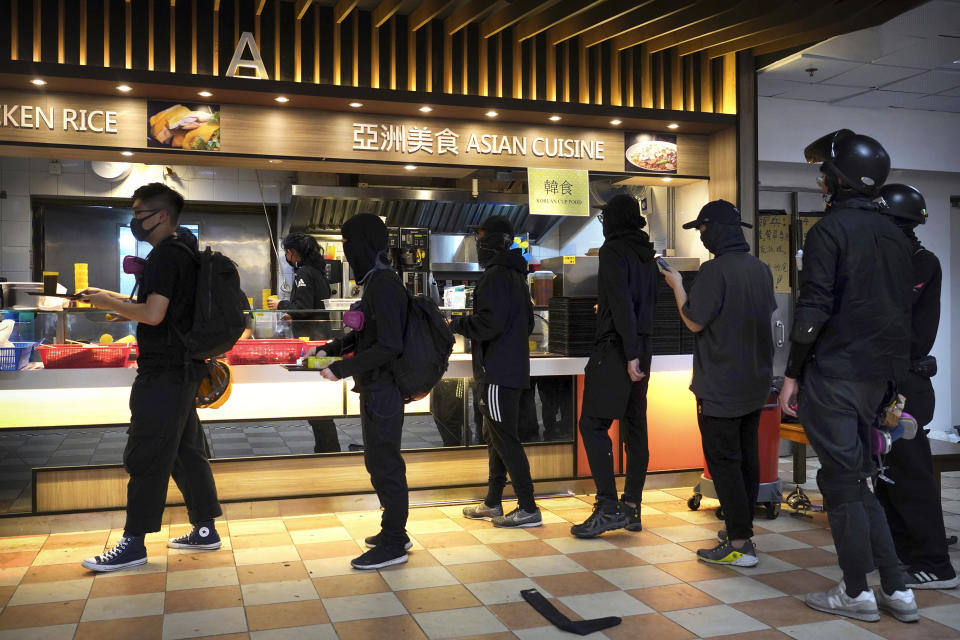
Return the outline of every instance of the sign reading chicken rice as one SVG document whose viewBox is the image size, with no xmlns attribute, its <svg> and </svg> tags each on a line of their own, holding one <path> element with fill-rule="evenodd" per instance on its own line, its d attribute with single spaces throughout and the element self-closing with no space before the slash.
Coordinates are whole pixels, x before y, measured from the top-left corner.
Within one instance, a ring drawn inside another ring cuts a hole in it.
<svg viewBox="0 0 960 640">
<path fill-rule="evenodd" d="M 148 118 L 147 143 L 148 147 L 195 151 L 220 151 L 220 105 L 194 104 L 148 101 Z"/>
<path fill-rule="evenodd" d="M 677 135 L 669 134 L 634 132 L 625 132 L 624 143 L 625 155 L 624 170 L 630 172 L 647 172 L 661 174 L 677 174 Z"/>
</svg>

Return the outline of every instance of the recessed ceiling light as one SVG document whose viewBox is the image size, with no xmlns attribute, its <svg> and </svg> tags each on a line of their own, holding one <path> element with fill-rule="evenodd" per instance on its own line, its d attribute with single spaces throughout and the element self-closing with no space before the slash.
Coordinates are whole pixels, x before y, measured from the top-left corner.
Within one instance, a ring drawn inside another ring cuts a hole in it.
<svg viewBox="0 0 960 640">
<path fill-rule="evenodd" d="M 663 182 L 671 182 L 672 180 L 672 178 L 668 177 L 664 177 L 663 179 L 662 177 Z"/>
<path fill-rule="evenodd" d="M 553 115 L 549 117 L 549 120 L 555 122 L 559 121 L 562 119 L 561 116 L 555 115 Z"/>
<path fill-rule="evenodd" d="M 432 112 L 433 108 L 429 106 L 421 106 L 419 109 L 420 112 L 427 113 Z"/>
<path fill-rule="evenodd" d="M 133 155 L 133 152 L 129 151 L 125 151 L 121 152 L 121 155 L 124 156 L 128 157 Z"/>
<path fill-rule="evenodd" d="M 275 98 L 275 102 L 276 101 L 280 103 L 285 103 L 289 101 L 289 98 L 288 98 L 284 96 L 279 96 Z"/>
<path fill-rule="evenodd" d="M 268 160 L 268 163 L 273 164 L 278 164 L 282 162 L 282 160 L 276 159 L 272 159 Z"/>
<path fill-rule="evenodd" d="M 409 164 L 404 166 L 404 169 L 408 171 L 412 171 L 416 169 L 418 167 L 415 165 Z"/>
<path fill-rule="evenodd" d="M 349 105 L 352 108 L 359 108 L 363 107 L 363 104 L 359 102 L 350 102 Z"/>
<path fill-rule="evenodd" d="M 214 94 L 208 91 L 201 91 L 197 93 L 199 94 L 198 95 L 202 97 L 210 97 Z"/>
<path fill-rule="evenodd" d="M 37 78 L 30 80 L 30 82 L 36 86 L 42 86 L 48 84 L 45 80 Z"/>
<path fill-rule="evenodd" d="M 615 119 L 610 121 L 610 124 L 616 126 L 622 124 L 622 121 L 618 119 Z"/>
<path fill-rule="evenodd" d="M 675 129 L 679 128 L 679 124 L 675 123 L 671 123 L 667 125 L 667 128 L 671 129 Z"/>
<path fill-rule="evenodd" d="M 495 110 L 491 110 L 485 113 L 486 117 L 494 118 L 498 116 L 498 112 L 494 111 Z"/>
<path fill-rule="evenodd" d="M 123 84 L 116 87 L 118 91 L 125 93 L 132 91 L 132 87 L 131 87 L 127 85 Z"/>
</svg>

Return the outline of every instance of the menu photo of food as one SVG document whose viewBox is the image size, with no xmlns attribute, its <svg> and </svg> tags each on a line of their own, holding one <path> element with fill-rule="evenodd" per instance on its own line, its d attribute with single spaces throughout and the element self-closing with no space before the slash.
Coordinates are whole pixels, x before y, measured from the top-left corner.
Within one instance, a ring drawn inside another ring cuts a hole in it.
<svg viewBox="0 0 960 640">
<path fill-rule="evenodd" d="M 625 132 L 624 142 L 625 154 L 625 171 L 632 172 L 652 172 L 660 174 L 676 174 L 678 165 L 677 154 L 677 135 L 669 134 L 634 132 Z"/>
<path fill-rule="evenodd" d="M 221 111 L 219 105 L 178 103 L 154 101 L 148 101 L 147 147 L 197 151 L 220 151 L 220 121 Z"/>
</svg>

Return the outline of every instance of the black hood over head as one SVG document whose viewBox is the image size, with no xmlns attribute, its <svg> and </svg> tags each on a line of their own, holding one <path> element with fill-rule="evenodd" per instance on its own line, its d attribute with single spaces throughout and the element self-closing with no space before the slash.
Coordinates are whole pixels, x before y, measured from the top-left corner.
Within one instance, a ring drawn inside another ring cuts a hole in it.
<svg viewBox="0 0 960 640">
<path fill-rule="evenodd" d="M 642 230 L 646 225 L 646 221 L 641 214 L 636 198 L 625 194 L 621 194 L 613 197 L 602 209 L 603 220 L 602 221 L 605 244 L 612 241 L 619 241 L 628 245 L 644 262 L 652 260 L 654 256 L 653 245 L 650 241 L 648 234 Z"/>
<path fill-rule="evenodd" d="M 720 256 L 727 253 L 746 252 L 750 250 L 742 228 L 739 224 L 729 224 L 714 222 L 706 222 L 704 230 L 701 234 L 701 240 L 708 251 L 716 256 Z"/>
<path fill-rule="evenodd" d="M 179 240 L 195 251 L 199 251 L 199 246 L 197 237 L 186 227 L 180 225 L 175 232 L 178 240 Z"/>
<path fill-rule="evenodd" d="M 382 261 L 381 256 L 387 247 L 388 237 L 387 227 L 379 217 L 371 214 L 358 214 L 346 221 L 341 228 L 341 233 L 344 243 L 343 247 L 345 255 L 357 279 L 361 280 Z"/>
<path fill-rule="evenodd" d="M 513 250 L 500 251 L 493 255 L 485 265 L 485 269 L 495 266 L 504 266 L 525 275 L 528 271 L 528 266 L 520 249 L 511 249 Z"/>
</svg>

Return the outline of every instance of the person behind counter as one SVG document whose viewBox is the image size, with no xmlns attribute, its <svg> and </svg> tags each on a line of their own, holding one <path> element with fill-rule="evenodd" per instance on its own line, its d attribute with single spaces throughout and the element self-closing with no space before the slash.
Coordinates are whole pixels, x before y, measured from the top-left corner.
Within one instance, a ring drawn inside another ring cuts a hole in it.
<svg viewBox="0 0 960 640">
<path fill-rule="evenodd" d="M 938 257 L 922 245 L 915 232 L 917 225 L 926 223 L 927 215 L 924 198 L 915 187 L 899 184 L 888 184 L 881 188 L 882 212 L 891 218 L 910 242 L 912 251 L 912 311 L 909 370 L 897 386 L 906 399 L 904 410 L 916 419 L 919 428 L 914 439 L 898 439 L 884 459 L 884 475 L 894 482 L 876 482 L 876 495 L 885 511 L 898 557 L 907 567 L 906 586 L 915 589 L 952 589 L 960 585 L 960 579 L 952 565 L 946 541 L 940 491 L 934 472 L 929 440 L 924 428 L 934 417 L 935 397 L 931 377 L 936 374 L 936 361 L 929 353 L 935 343 L 939 326 L 942 271 Z"/>
<path fill-rule="evenodd" d="M 317 240 L 310 235 L 300 232 L 292 232 L 283 241 L 286 262 L 294 269 L 294 283 L 289 300 L 268 299 L 267 306 L 272 310 L 289 310 L 294 337 L 307 337 L 313 340 L 330 339 L 330 334 L 324 322 L 326 316 L 315 311 L 324 308 L 324 301 L 330 298 L 331 291 L 324 272 L 324 259 Z M 341 450 L 334 419 L 328 418 L 314 418 L 309 420 L 315 439 L 314 453 L 337 452 Z"/>
<path fill-rule="evenodd" d="M 725 518 L 726 530 L 719 533 L 720 541 L 714 548 L 697 550 L 699 560 L 710 563 L 754 567 L 759 561 L 752 540 L 752 526 L 759 485 L 758 430 L 761 411 L 771 389 L 774 346 L 770 320 L 776 307 L 771 271 L 765 264 L 752 255 L 741 227 L 749 227 L 733 204 L 720 199 L 704 206 L 696 219 L 683 225 L 684 229 L 699 229 L 702 243 L 715 257 L 701 266 L 688 298 L 679 271 L 661 267 L 661 271 L 673 291 L 682 320 L 695 337 L 692 390 L 697 399 L 697 414 L 705 457 Z"/>
<path fill-rule="evenodd" d="M 597 326 L 595 343 L 586 366 L 582 410 L 579 426 L 592 475 L 597 489 L 594 511 L 584 522 L 571 527 L 571 535 L 582 538 L 592 538 L 606 531 L 623 528 L 633 531 L 642 531 L 640 507 L 649 458 L 646 412 L 649 375 L 652 356 L 650 341 L 653 324 L 657 277 L 653 246 L 643 228 L 646 224 L 635 197 L 623 194 L 612 197 L 598 216 L 603 226 L 604 242 L 599 251 Z M 620 432 L 627 449 L 627 470 L 623 497 L 618 501 L 613 465 L 613 445 L 608 432 L 614 418 L 620 420 Z"/>
<path fill-rule="evenodd" d="M 320 372 L 324 378 L 333 381 L 353 376 L 354 390 L 359 393 L 365 465 L 383 509 L 380 532 L 365 539 L 365 545 L 371 549 L 350 562 L 354 568 L 370 570 L 407 562 L 406 550 L 413 546 L 405 530 L 408 513 L 408 493 L 404 461 L 401 455 L 401 434 L 404 418 L 404 402 L 395 380 L 391 365 L 401 354 L 407 315 L 408 295 L 398 275 L 385 261 L 388 231 L 382 220 L 373 214 L 358 214 L 346 221 L 341 228 L 345 257 L 357 275 L 361 275 L 362 296 L 358 306 L 363 316 L 363 321 L 344 337 L 333 341 L 316 351 L 317 356 L 335 356 L 353 353 L 353 357 L 336 362 Z"/>
<path fill-rule="evenodd" d="M 866 621 L 878 621 L 880 607 L 905 623 L 919 619 L 913 591 L 907 589 L 884 512 L 869 484 L 876 470 L 871 456 L 870 433 L 882 405 L 889 401 L 891 385 L 905 376 L 909 367 L 912 271 L 910 246 L 902 232 L 880 212 L 874 199 L 888 176 L 891 158 L 875 139 L 844 129 L 826 135 L 807 146 L 804 152 L 808 162 L 821 162 L 818 180 L 827 204 L 826 214 L 809 230 L 804 245 L 803 268 L 791 335 L 791 348 L 780 398 L 782 412 L 798 418 L 822 465 L 817 476 L 843 577 L 839 584 L 824 592 L 808 593 L 804 602 L 813 609 Z M 867 585 L 867 574 L 878 568 L 882 587 L 876 593 Z"/>
<path fill-rule="evenodd" d="M 526 283 L 526 262 L 519 250 L 510 250 L 514 236 L 513 224 L 505 216 L 493 216 L 486 218 L 477 230 L 478 260 L 484 271 L 474 292 L 474 311 L 472 315 L 453 318 L 450 329 L 471 340 L 474 377 L 479 384 L 479 404 L 483 419 L 483 431 L 488 444 L 489 468 L 488 491 L 483 503 L 463 508 L 464 517 L 474 519 L 490 519 L 495 527 L 534 527 L 542 525 L 542 518 L 534 498 L 534 487 L 519 432 L 522 393 L 530 388 L 529 336 L 534 326 L 533 308 Z M 518 500 L 517 508 L 505 515 L 501 504 L 508 472 Z"/>
<path fill-rule="evenodd" d="M 184 201 L 180 194 L 161 183 L 150 183 L 134 191 L 131 231 L 136 239 L 154 246 L 147 258 L 137 302 L 128 302 L 123 294 L 92 288 L 84 290 L 84 300 L 137 322 L 138 370 L 130 395 L 131 422 L 122 461 L 130 477 L 127 488 L 126 520 L 122 539 L 106 553 L 82 561 L 83 567 L 100 572 L 114 571 L 147 563 L 144 535 L 159 531 L 171 474 L 184 497 L 192 530 L 167 542 L 172 549 L 215 550 L 222 545 L 213 520 L 222 515 L 212 471 L 204 451 L 204 437 L 195 406 L 196 393 L 205 369 L 202 365 L 188 360 L 182 342 L 172 334 L 177 330 L 186 333 L 192 326 L 197 273 L 197 265 L 187 250 L 197 252 L 197 239 L 177 223 Z"/>
</svg>

